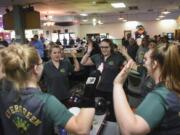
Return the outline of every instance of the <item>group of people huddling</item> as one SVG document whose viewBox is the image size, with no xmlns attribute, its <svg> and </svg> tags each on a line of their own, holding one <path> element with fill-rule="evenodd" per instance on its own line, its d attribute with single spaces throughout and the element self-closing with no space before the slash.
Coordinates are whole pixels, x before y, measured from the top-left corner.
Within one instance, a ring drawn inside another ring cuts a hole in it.
<svg viewBox="0 0 180 135">
<path fill-rule="evenodd" d="M 3 83 L 0 92 L 0 134 L 5 135 L 54 135 L 54 128 L 59 129 L 63 128 L 71 133 L 78 134 L 87 134 L 90 132 L 95 112 L 95 97 L 102 97 L 109 101 L 109 105 L 108 105 L 111 118 L 115 117 L 120 128 L 120 132 L 124 135 L 131 135 L 135 134 L 139 135 L 143 134 L 162 135 L 180 135 L 180 76 L 179 72 L 180 66 L 180 44 L 172 44 L 158 45 L 147 50 L 143 56 L 141 63 L 136 63 L 128 53 L 127 49 L 123 47 L 119 48 L 115 51 L 113 42 L 109 39 L 104 39 L 99 43 L 100 52 L 93 54 L 93 42 L 88 42 L 87 49 L 79 65 L 79 63 L 76 57 L 76 52 L 72 51 L 71 53 L 74 65 L 72 65 L 68 58 L 64 54 L 62 49 L 57 45 L 52 45 L 49 51 L 49 55 L 51 59 L 44 64 L 38 52 L 33 46 L 23 45 L 12 45 L 6 48 L 0 49 L 0 78 Z M 133 111 L 126 97 L 124 84 L 128 76 L 132 70 L 137 70 L 141 65 L 147 70 L 147 74 L 154 80 L 155 85 L 151 91 L 146 96 L 138 107 Z M 79 115 L 74 115 L 69 111 L 65 105 L 70 96 L 68 76 L 73 73 L 72 72 L 81 70 L 81 65 L 86 66 L 95 65 L 95 70 L 92 74 L 95 80 L 90 81 L 91 86 L 89 87 L 87 83 L 81 102 Z M 40 79 L 47 90 L 47 93 L 43 92 L 39 85 Z"/>
</svg>

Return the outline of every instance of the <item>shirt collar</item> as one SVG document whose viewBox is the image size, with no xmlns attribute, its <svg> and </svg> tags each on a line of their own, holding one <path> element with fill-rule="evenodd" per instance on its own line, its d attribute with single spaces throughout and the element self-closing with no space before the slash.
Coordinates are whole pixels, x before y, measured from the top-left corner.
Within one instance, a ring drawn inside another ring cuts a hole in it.
<svg viewBox="0 0 180 135">
<path fill-rule="evenodd" d="M 39 88 L 28 87 L 20 90 L 22 94 L 26 94 L 24 95 L 28 94 L 37 93 L 41 92 L 41 89 Z"/>
</svg>

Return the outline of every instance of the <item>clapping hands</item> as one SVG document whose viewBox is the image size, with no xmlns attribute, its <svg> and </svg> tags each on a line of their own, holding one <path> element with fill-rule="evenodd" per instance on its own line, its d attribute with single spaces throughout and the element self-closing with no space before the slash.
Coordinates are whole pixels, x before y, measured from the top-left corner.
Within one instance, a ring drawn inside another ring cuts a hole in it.
<svg viewBox="0 0 180 135">
<path fill-rule="evenodd" d="M 114 80 L 114 84 L 119 84 L 123 86 L 124 83 L 128 75 L 128 74 L 134 65 L 136 63 L 132 60 L 129 60 L 128 62 L 116 77 Z"/>
<path fill-rule="evenodd" d="M 87 53 L 90 54 L 92 52 L 93 48 L 93 47 L 92 43 L 88 43 Z"/>
<path fill-rule="evenodd" d="M 74 58 L 76 58 L 77 51 L 75 50 L 71 50 L 71 56 Z"/>
</svg>

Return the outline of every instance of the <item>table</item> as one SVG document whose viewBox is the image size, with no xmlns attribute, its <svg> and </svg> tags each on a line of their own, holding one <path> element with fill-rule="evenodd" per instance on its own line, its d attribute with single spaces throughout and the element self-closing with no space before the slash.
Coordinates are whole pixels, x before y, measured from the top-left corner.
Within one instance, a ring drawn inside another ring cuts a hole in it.
<svg viewBox="0 0 180 135">
<path fill-rule="evenodd" d="M 102 130 L 100 135 L 120 135 L 121 134 L 120 131 L 118 124 L 115 122 L 106 121 L 104 126 Z"/>
<path fill-rule="evenodd" d="M 93 127 L 91 131 L 90 130 L 90 135 L 98 135 L 100 132 L 105 123 L 106 114 L 102 115 L 95 115 L 93 123 Z"/>
<path fill-rule="evenodd" d="M 102 115 L 95 115 L 93 123 L 93 127 L 92 130 L 91 130 L 89 135 L 120 135 L 120 132 L 118 124 L 115 122 L 105 121 L 106 115 L 106 114 Z M 74 135 L 72 134 L 67 134 L 70 135 Z"/>
</svg>

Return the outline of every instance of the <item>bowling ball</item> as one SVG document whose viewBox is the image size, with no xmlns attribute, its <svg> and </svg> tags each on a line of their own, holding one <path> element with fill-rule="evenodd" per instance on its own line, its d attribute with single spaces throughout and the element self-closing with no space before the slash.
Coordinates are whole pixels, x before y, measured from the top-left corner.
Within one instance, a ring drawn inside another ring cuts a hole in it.
<svg viewBox="0 0 180 135">
<path fill-rule="evenodd" d="M 95 114 L 98 115 L 102 115 L 106 113 L 107 109 L 107 105 L 106 100 L 102 97 L 96 97 L 95 102 Z"/>
</svg>

